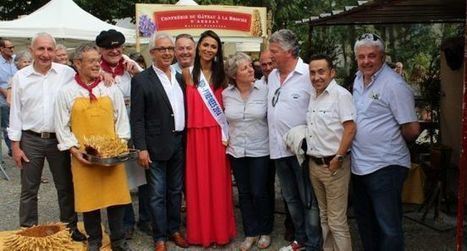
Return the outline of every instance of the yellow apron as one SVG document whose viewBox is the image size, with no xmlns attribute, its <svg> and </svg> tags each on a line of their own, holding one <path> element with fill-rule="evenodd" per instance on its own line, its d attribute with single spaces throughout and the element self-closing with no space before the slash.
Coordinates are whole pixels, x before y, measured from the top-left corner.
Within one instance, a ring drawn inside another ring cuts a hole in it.
<svg viewBox="0 0 467 251">
<path fill-rule="evenodd" d="M 75 197 L 75 212 L 87 212 L 115 205 L 129 204 L 131 200 L 128 188 L 125 167 L 121 164 L 109 167 L 92 165 L 85 165 L 72 156 L 72 169 Z M 98 135 L 116 138 L 114 121 L 112 100 L 108 97 L 103 97 L 98 97 L 98 101 L 90 102 L 89 97 L 77 97 L 73 105 L 71 112 L 71 128 L 80 145 L 80 150 L 84 151 L 83 140 L 85 136 Z"/>
</svg>

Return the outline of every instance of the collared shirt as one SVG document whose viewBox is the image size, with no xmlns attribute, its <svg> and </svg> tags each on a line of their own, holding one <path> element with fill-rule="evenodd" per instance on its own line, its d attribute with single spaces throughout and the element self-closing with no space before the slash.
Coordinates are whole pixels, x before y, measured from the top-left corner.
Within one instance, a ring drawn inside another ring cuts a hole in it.
<svg viewBox="0 0 467 251">
<path fill-rule="evenodd" d="M 175 76 L 176 74 L 174 67 L 170 67 L 171 71 L 171 77 L 170 81 L 165 72 L 164 72 L 158 68 L 153 65 L 153 69 L 159 78 L 170 102 L 174 116 L 175 130 L 178 131 L 183 131 L 185 128 L 185 115 L 184 100 L 184 96 L 181 88 Z"/>
<path fill-rule="evenodd" d="M 182 74 L 182 69 L 179 63 L 175 63 L 171 65 L 172 69 L 173 67 L 174 69 L 177 73 Z"/>
<path fill-rule="evenodd" d="M 257 81 L 251 90 L 247 100 L 243 100 L 239 91 L 235 86 L 231 85 L 222 92 L 223 102 L 225 110 L 225 114 L 229 125 L 229 143 L 227 147 L 227 153 L 236 158 L 249 157 L 261 157 L 269 155 L 268 131 L 267 118 L 267 97 L 268 91 L 266 86 Z"/>
<path fill-rule="evenodd" d="M 373 76 L 369 85 L 364 87 L 363 80 L 363 76 L 361 72 L 357 72 L 353 89 L 354 104 L 357 112 L 356 125 L 356 133 L 352 147 L 352 173 L 359 175 L 363 175 L 371 173 L 390 165 L 397 165 L 410 167 L 410 154 L 401 132 L 400 126 L 403 124 L 418 121 L 415 112 L 414 96 L 412 91 L 403 79 L 388 66 L 385 64 Z"/>
<path fill-rule="evenodd" d="M 132 75 L 126 70 L 125 70 L 123 75 L 117 76 L 115 76 L 114 80 L 114 84 L 120 89 L 123 95 L 128 112 L 129 112 L 130 99 L 131 95 L 131 83 Z M 123 54 L 122 56 L 126 62 L 127 61 L 133 63 L 140 72 L 143 70 L 139 65 L 138 63 L 131 59 L 127 56 Z"/>
<path fill-rule="evenodd" d="M 286 133 L 292 128 L 299 125 L 306 125 L 306 114 L 310 96 L 313 90 L 309 76 L 309 72 L 308 65 L 299 57 L 295 68 L 286 78 L 281 86 L 278 68 L 273 70 L 268 77 L 268 115 L 269 135 L 270 155 L 271 159 L 276 159 L 293 156 L 293 153 L 287 149 L 283 136 Z"/>
<path fill-rule="evenodd" d="M 51 69 L 44 75 L 35 71 L 32 65 L 26 67 L 17 72 L 12 79 L 12 100 L 10 112 L 10 125 L 8 129 L 8 136 L 13 141 L 20 141 L 23 130 L 31 130 L 38 133 L 45 132 L 55 132 L 54 119 L 54 104 L 59 89 L 74 78 L 76 73 L 71 67 L 55 63 L 52 63 Z"/>
<path fill-rule="evenodd" d="M 267 78 L 266 80 L 266 76 L 263 75 L 259 80 L 256 80 L 256 82 L 259 82 L 265 85 L 269 84 L 268 83 Z"/>
<path fill-rule="evenodd" d="M 9 81 L 14 75 L 17 71 L 17 68 L 14 62 L 14 55 L 11 60 L 6 60 L 1 54 L 0 56 L 0 88 L 7 89 Z M 6 104 L 6 98 L 2 95 L 0 95 L 0 106 L 5 106 Z"/>
<path fill-rule="evenodd" d="M 344 131 L 343 122 L 348 121 L 355 120 L 355 109 L 353 103 L 352 96 L 349 91 L 337 84 L 335 80 L 332 80 L 324 91 L 318 97 L 315 92 L 311 94 L 307 115 L 307 130 L 306 134 L 307 146 L 307 155 L 318 157 L 323 157 L 335 155 L 341 143 Z"/>
<path fill-rule="evenodd" d="M 84 97 L 89 98 L 89 91 L 81 86 L 73 79 L 62 88 L 60 90 L 57 95 L 54 109 L 55 121 L 55 125 L 57 136 L 59 142 L 58 147 L 59 150 L 63 151 L 79 145 L 76 137 L 72 131 L 71 124 L 71 113 L 73 105 L 76 99 L 80 97 Z M 102 82 L 92 89 L 93 94 L 98 97 L 108 96 L 112 101 L 113 111 L 113 115 L 115 122 L 115 128 L 116 134 L 119 138 L 128 140 L 130 137 L 130 125 L 122 93 L 121 92 L 116 85 L 106 86 Z"/>
</svg>

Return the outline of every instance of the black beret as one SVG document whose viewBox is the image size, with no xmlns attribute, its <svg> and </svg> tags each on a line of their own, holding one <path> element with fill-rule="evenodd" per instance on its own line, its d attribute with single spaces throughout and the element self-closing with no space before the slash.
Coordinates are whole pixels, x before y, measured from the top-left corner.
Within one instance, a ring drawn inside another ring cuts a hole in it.
<svg viewBox="0 0 467 251">
<path fill-rule="evenodd" d="M 98 47 L 105 48 L 112 48 L 117 47 L 121 45 L 125 42 L 125 38 L 123 34 L 120 32 L 113 29 L 111 29 L 107 31 L 101 31 L 99 35 L 96 38 L 96 44 Z"/>
</svg>

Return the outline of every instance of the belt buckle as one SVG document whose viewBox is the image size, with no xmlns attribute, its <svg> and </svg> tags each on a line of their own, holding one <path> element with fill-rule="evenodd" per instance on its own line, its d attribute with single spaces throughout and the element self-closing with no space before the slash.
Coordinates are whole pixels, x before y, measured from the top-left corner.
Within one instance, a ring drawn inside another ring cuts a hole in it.
<svg viewBox="0 0 467 251">
<path fill-rule="evenodd" d="M 326 162 L 324 157 L 322 157 L 320 158 L 321 164 L 322 165 L 326 165 Z"/>
<path fill-rule="evenodd" d="M 49 139 L 50 137 L 50 133 L 48 132 L 41 132 L 40 134 L 41 138 L 45 139 Z"/>
</svg>

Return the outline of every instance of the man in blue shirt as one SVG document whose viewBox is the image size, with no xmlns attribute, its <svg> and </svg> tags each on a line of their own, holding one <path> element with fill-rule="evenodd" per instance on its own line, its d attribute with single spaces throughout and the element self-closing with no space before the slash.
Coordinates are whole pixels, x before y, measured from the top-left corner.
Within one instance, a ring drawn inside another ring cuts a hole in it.
<svg viewBox="0 0 467 251">
<path fill-rule="evenodd" d="M 14 45 L 10 40 L 6 39 L 0 39 L 0 102 L 0 109 L 1 113 L 0 115 L 1 125 L 4 135 L 4 139 L 6 144 L 8 148 L 8 155 L 11 156 L 11 142 L 8 137 L 6 130 L 9 124 L 9 108 L 6 101 L 8 81 L 9 81 L 17 71 L 17 68 L 14 62 Z"/>
<path fill-rule="evenodd" d="M 353 193 L 354 197 L 353 205 L 364 250 L 396 251 L 404 249 L 402 225 L 402 212 L 401 193 L 403 182 L 411 165 L 409 151 L 406 142 L 414 141 L 419 134 L 419 126 L 415 112 L 414 97 L 413 93 L 402 77 L 395 72 L 384 62 L 385 58 L 384 44 L 381 38 L 374 34 L 368 33 L 362 35 L 355 44 L 354 50 L 358 66 L 358 70 L 353 87 L 354 103 L 357 114 L 356 118 L 357 132 L 352 145 L 352 180 L 354 188 Z"/>
</svg>

